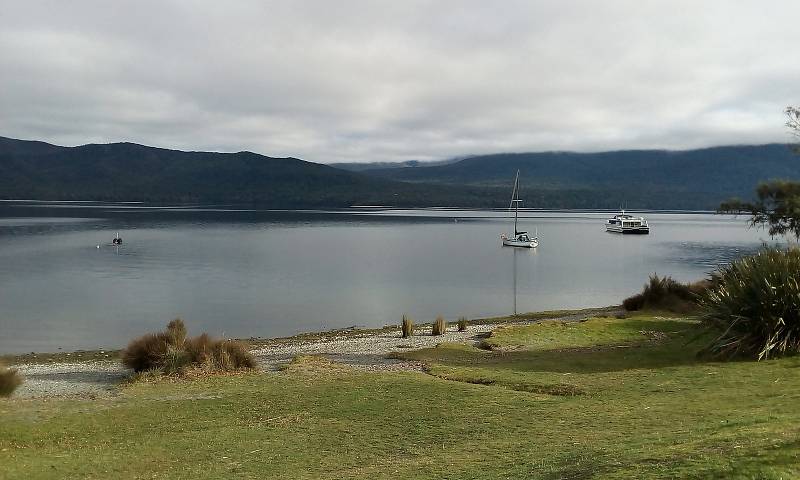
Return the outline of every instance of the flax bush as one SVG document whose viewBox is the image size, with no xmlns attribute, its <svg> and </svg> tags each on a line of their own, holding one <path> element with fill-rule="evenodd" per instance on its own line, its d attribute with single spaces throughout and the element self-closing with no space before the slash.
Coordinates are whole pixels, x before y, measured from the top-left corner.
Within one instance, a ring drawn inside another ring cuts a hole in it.
<svg viewBox="0 0 800 480">
<path fill-rule="evenodd" d="M 703 321 L 711 330 L 719 334 L 703 351 L 719 358 L 747 357 L 759 360 L 799 353 L 800 349 L 800 250 L 793 248 L 786 250 L 766 249 L 755 255 L 743 258 L 720 270 L 716 275 L 715 286 L 707 291 L 700 300 Z"/>
</svg>

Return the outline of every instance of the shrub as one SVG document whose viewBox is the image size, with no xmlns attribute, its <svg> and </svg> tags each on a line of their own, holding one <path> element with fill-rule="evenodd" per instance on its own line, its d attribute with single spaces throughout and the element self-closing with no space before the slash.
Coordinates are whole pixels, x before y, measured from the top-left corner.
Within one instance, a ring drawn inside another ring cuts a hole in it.
<svg viewBox="0 0 800 480">
<path fill-rule="evenodd" d="M 226 340 L 221 342 L 221 346 L 226 353 L 230 362 L 230 369 L 255 369 L 257 366 L 255 359 L 249 351 L 247 345 L 238 341 Z"/>
<path fill-rule="evenodd" d="M 0 365 L 0 397 L 8 397 L 23 383 L 23 379 L 16 369 L 13 369 Z"/>
<path fill-rule="evenodd" d="M 213 370 L 228 371 L 240 369 L 256 368 L 255 359 L 249 352 L 245 344 L 236 341 L 215 339 L 204 333 L 186 342 L 186 348 L 189 364 Z"/>
<path fill-rule="evenodd" d="M 164 373 L 169 374 L 181 373 L 185 367 L 191 363 L 190 358 L 185 349 L 168 346 L 167 350 L 163 358 L 161 366 L 155 366 L 147 370 L 159 369 Z"/>
<path fill-rule="evenodd" d="M 187 331 L 182 320 L 176 319 L 168 324 L 167 329 L 163 332 L 147 334 L 132 341 L 122 353 L 123 364 L 137 372 L 155 370 L 168 374 L 183 372 L 187 367 L 197 367 L 212 371 L 225 371 L 256 368 L 255 358 L 250 354 L 245 344 L 236 341 L 215 339 L 205 333 L 193 338 L 187 338 Z"/>
<path fill-rule="evenodd" d="M 411 318 L 403 314 L 401 327 L 402 333 L 402 338 L 407 338 L 413 335 L 414 329 L 414 324 Z"/>
<path fill-rule="evenodd" d="M 440 315 L 436 317 L 436 318 L 432 328 L 432 335 L 441 335 L 445 333 L 447 325 L 444 318 Z"/>
<path fill-rule="evenodd" d="M 187 335 L 187 330 L 182 319 L 176 318 L 170 322 L 167 326 L 166 333 L 170 336 L 171 344 L 178 347 L 183 345 L 186 339 Z"/>
<path fill-rule="evenodd" d="M 639 293 L 625 299 L 624 299 L 622 304 L 624 309 L 627 311 L 635 311 L 643 309 L 645 302 L 643 294 Z"/>
<path fill-rule="evenodd" d="M 800 250 L 795 248 L 787 250 L 765 250 L 755 255 L 743 258 L 720 270 L 715 276 L 715 283 L 701 298 L 700 303 L 703 321 L 708 328 L 720 333 L 703 351 L 719 358 L 747 357 L 761 360 L 800 352 Z"/>
<path fill-rule="evenodd" d="M 687 312 L 695 309 L 700 295 L 709 288 L 712 282 L 707 280 L 689 284 L 680 283 L 668 276 L 663 277 L 653 274 L 643 288 L 642 292 L 627 298 L 623 302 L 623 308 L 628 311 L 640 310 L 646 308 L 657 308 L 680 312 Z"/>
<path fill-rule="evenodd" d="M 464 317 L 460 317 L 458 320 L 458 332 L 462 332 L 466 331 L 467 327 L 467 319 Z"/>
<path fill-rule="evenodd" d="M 123 364 L 137 372 L 156 369 L 164 365 L 164 361 L 170 347 L 170 336 L 164 332 L 147 334 L 131 341 L 121 354 Z"/>
</svg>

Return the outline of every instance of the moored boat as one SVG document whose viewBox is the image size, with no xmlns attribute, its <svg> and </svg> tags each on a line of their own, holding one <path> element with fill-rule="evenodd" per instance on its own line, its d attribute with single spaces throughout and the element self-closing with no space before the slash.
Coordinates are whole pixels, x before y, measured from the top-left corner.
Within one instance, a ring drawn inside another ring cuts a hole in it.
<svg viewBox="0 0 800 480">
<path fill-rule="evenodd" d="M 514 236 L 512 237 L 505 234 L 506 233 L 501 234 L 501 239 L 504 246 L 520 247 L 525 248 L 535 248 L 539 246 L 538 234 L 531 238 L 526 231 L 518 231 L 518 212 L 519 204 L 523 201 L 518 198 L 519 192 L 519 171 L 518 169 L 516 176 L 512 193 L 511 203 L 509 209 L 513 206 L 515 211 L 514 226 Z"/>
<path fill-rule="evenodd" d="M 632 234 L 649 234 L 650 230 L 647 220 L 642 217 L 635 217 L 622 211 L 606 221 L 606 230 L 613 233 Z"/>
</svg>

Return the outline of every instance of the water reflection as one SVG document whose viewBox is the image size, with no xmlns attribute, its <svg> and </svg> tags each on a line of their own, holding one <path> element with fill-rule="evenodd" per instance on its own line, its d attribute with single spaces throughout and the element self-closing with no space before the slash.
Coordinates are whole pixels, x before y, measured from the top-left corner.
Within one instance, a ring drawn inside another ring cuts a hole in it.
<svg viewBox="0 0 800 480">
<path fill-rule="evenodd" d="M 518 270 L 531 267 L 532 261 L 538 254 L 538 248 L 528 248 L 502 247 L 500 248 L 511 252 L 510 256 L 512 265 L 512 310 L 513 316 L 519 313 L 517 305 L 518 291 Z M 530 281 L 525 283 L 531 291 L 536 288 L 536 282 Z"/>
</svg>

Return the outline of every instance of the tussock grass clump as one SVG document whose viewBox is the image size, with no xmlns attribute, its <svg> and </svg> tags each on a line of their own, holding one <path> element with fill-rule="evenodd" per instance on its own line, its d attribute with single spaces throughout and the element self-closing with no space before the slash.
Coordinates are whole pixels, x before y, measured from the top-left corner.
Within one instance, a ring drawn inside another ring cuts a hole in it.
<svg viewBox="0 0 800 480">
<path fill-rule="evenodd" d="M 402 338 L 407 338 L 413 335 L 414 329 L 414 325 L 413 320 L 409 317 L 403 314 L 401 328 L 402 334 Z"/>
<path fill-rule="evenodd" d="M 441 335 L 446 332 L 447 324 L 444 318 L 440 315 L 436 317 L 436 318 L 433 324 L 432 331 L 432 335 Z"/>
<path fill-rule="evenodd" d="M 467 327 L 467 319 L 463 316 L 458 319 L 458 324 L 457 322 L 459 332 L 463 332 L 466 331 Z"/>
<path fill-rule="evenodd" d="M 708 290 L 700 302 L 703 322 L 713 331 L 720 333 L 702 352 L 719 358 L 747 357 L 759 360 L 800 353 L 800 249 L 794 248 L 787 250 L 765 250 L 755 255 L 740 259 L 719 271 L 715 277 L 715 286 Z"/>
<path fill-rule="evenodd" d="M 188 368 L 197 368 L 213 372 L 255 368 L 257 363 L 244 344 L 236 341 L 215 339 L 206 333 L 193 338 L 187 338 L 187 330 L 182 320 L 176 319 L 169 323 L 165 331 L 147 334 L 132 341 L 122 353 L 123 364 L 136 372 L 157 371 L 167 374 L 182 373 Z"/>
<path fill-rule="evenodd" d="M 186 339 L 187 335 L 187 330 L 184 323 L 182 319 L 177 318 L 168 323 L 166 330 L 166 333 L 170 338 L 172 344 L 178 346 L 183 345 Z"/>
<path fill-rule="evenodd" d="M 710 287 L 711 281 L 702 281 L 690 284 L 681 283 L 668 276 L 663 277 L 653 274 L 643 288 L 642 292 L 627 298 L 623 302 L 623 308 L 628 311 L 634 311 L 648 308 L 663 309 L 683 313 L 696 309 L 699 296 Z"/>
<path fill-rule="evenodd" d="M 122 361 L 125 366 L 132 369 L 137 372 L 157 369 L 162 365 L 170 348 L 168 336 L 162 332 L 155 334 L 151 333 L 135 339 L 122 351 Z"/>
<path fill-rule="evenodd" d="M 8 368 L 1 364 L 0 365 L 0 397 L 7 397 L 13 394 L 14 391 L 23 383 L 23 379 L 16 369 Z"/>
<path fill-rule="evenodd" d="M 205 333 L 186 342 L 186 350 L 189 364 L 208 367 L 212 370 L 229 371 L 241 369 L 251 369 L 256 367 L 255 359 L 249 352 L 243 343 L 230 340 L 218 340 L 211 337 Z"/>
</svg>

